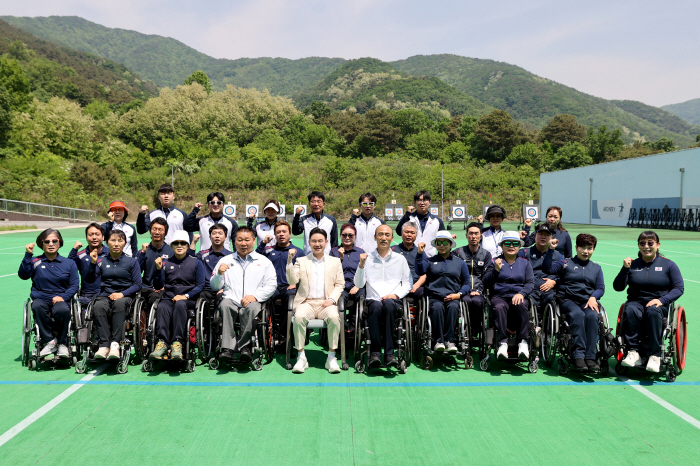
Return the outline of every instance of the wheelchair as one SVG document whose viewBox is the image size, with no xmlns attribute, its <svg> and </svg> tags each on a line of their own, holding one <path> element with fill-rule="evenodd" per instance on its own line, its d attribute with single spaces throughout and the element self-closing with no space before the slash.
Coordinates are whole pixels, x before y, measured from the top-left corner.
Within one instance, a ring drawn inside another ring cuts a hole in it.
<svg viewBox="0 0 700 466">
<path fill-rule="evenodd" d="M 418 316 L 415 333 L 415 351 L 421 367 L 425 370 L 429 370 L 433 367 L 434 359 L 439 354 L 442 356 L 456 368 L 459 368 L 458 356 L 462 358 L 465 369 L 469 369 L 473 368 L 474 362 L 471 352 L 471 327 L 469 321 L 469 315 L 464 302 L 460 298 L 459 303 L 459 314 L 455 326 L 455 344 L 458 350 L 456 353 L 438 352 L 434 351 L 435 340 L 432 334 L 432 323 L 429 314 L 429 307 L 430 299 L 426 293 L 419 301 L 418 306 Z"/>
<path fill-rule="evenodd" d="M 156 319 L 158 306 L 162 298 L 158 298 L 154 303 L 147 314 L 147 318 L 143 319 L 145 312 L 140 313 L 135 326 L 135 332 L 139 337 L 144 336 L 136 345 L 137 357 L 142 360 L 141 369 L 144 372 L 150 372 L 154 370 L 154 362 L 149 359 L 150 354 L 154 351 L 158 340 L 157 335 Z M 187 309 L 186 336 L 182 343 L 183 349 L 183 360 L 174 360 L 170 358 L 170 349 L 167 355 L 161 361 L 165 363 L 177 363 L 184 364 L 185 372 L 194 372 L 196 365 L 196 335 L 197 331 L 195 323 L 195 311 L 191 309 Z"/>
<path fill-rule="evenodd" d="M 41 349 L 39 330 L 38 324 L 34 320 L 33 313 L 31 307 L 33 300 L 29 297 L 24 304 L 23 315 L 22 350 L 22 365 L 26 367 L 30 370 L 39 370 L 41 364 L 46 363 L 51 363 L 54 367 L 62 360 L 56 357 L 50 360 L 44 358 L 39 356 Z M 69 304 L 70 310 L 70 319 L 67 337 L 68 341 L 69 358 L 67 359 L 68 365 L 77 366 L 79 353 L 78 348 L 78 334 L 77 330 L 81 317 L 81 307 L 76 294 L 71 299 Z M 55 338 L 59 332 L 52 331 Z M 51 315 L 51 321 L 53 325 L 53 318 Z"/>
<path fill-rule="evenodd" d="M 664 317 L 662 322 L 661 361 L 661 369 L 665 371 L 667 382 L 675 382 L 677 375 L 681 374 L 685 367 L 687 344 L 687 334 L 686 330 L 687 324 L 685 309 L 674 302 L 669 305 L 669 315 Z M 615 371 L 623 376 L 629 372 L 629 368 L 622 365 L 622 361 L 627 355 L 629 348 L 621 330 L 624 317 L 624 311 L 626 303 L 622 303 L 618 315 L 615 339 L 617 343 L 616 366 Z M 639 351 L 642 362 L 642 371 L 646 365 L 648 358 L 646 352 L 648 347 L 642 343 L 645 339 L 641 333 Z"/>
<path fill-rule="evenodd" d="M 573 337 L 571 333 L 568 315 L 561 312 L 556 299 L 545 305 L 542 324 L 541 352 L 544 363 L 548 367 L 552 367 L 558 355 L 558 370 L 560 375 L 566 375 L 570 373 L 573 359 L 572 353 Z M 608 359 L 615 354 L 616 346 L 611 330 L 607 313 L 603 305 L 599 302 L 598 326 L 599 330 L 596 357 L 599 363 L 601 377 L 609 374 L 609 364 Z"/>
<path fill-rule="evenodd" d="M 483 371 L 488 371 L 490 367 L 492 353 L 497 350 L 495 320 L 492 316 L 492 305 L 487 293 L 484 297 L 484 305 L 482 331 L 479 344 L 480 368 Z M 528 345 L 529 357 L 527 363 L 527 368 L 529 372 L 534 374 L 538 371 L 540 335 L 541 330 L 539 326 L 537 309 L 532 299 L 528 299 L 529 305 L 529 336 Z M 517 332 L 507 329 L 506 332 L 508 344 L 508 357 L 504 362 L 517 365 L 522 362 L 517 355 L 518 347 Z"/>
<path fill-rule="evenodd" d="M 294 366 L 291 362 L 292 357 L 296 358 L 296 350 L 294 344 L 294 336 L 291 329 L 294 322 L 294 318 L 293 299 L 289 300 L 287 323 L 286 336 L 286 347 L 285 366 L 287 370 L 291 370 Z M 345 315 L 347 311 L 345 297 L 341 294 L 337 305 L 339 312 L 340 331 L 339 338 L 339 343 L 341 351 L 341 369 L 346 371 L 350 369 L 346 359 L 345 324 Z M 308 344 L 309 332 L 310 329 L 323 329 L 327 328 L 326 322 L 321 319 L 313 319 L 308 322 L 306 343 Z"/>
<path fill-rule="evenodd" d="M 395 352 L 397 357 L 399 373 L 405 374 L 411 362 L 412 348 L 412 337 L 413 329 L 409 302 L 407 298 L 403 298 L 401 310 L 397 313 L 394 326 Z M 369 369 L 369 362 L 371 338 L 368 323 L 368 311 L 365 310 L 365 298 L 359 300 L 355 316 L 355 330 L 353 352 L 355 364 L 355 370 L 359 373 L 363 373 Z"/>
<path fill-rule="evenodd" d="M 230 364 L 233 367 L 251 366 L 256 371 L 262 370 L 264 364 L 269 364 L 274 358 L 275 353 L 274 336 L 274 315 L 272 307 L 273 303 L 266 301 L 261 304 L 262 311 L 253 319 L 253 328 L 251 334 L 251 348 L 252 360 L 246 363 L 240 362 L 234 362 Z M 208 361 L 209 369 L 214 370 L 218 369 L 221 363 L 218 356 L 221 351 L 222 330 L 223 320 L 218 305 L 211 320 L 211 334 L 210 344 L 214 350 Z M 238 319 L 234 325 L 235 333 L 240 336 L 240 322 Z"/>
<path fill-rule="evenodd" d="M 99 348 L 97 330 L 94 319 L 94 307 L 97 297 L 94 297 L 87 306 L 84 317 L 77 327 L 78 335 L 78 351 L 82 356 L 79 362 L 75 366 L 76 373 L 82 374 L 86 372 L 89 363 L 95 363 L 94 357 Z M 122 374 L 127 373 L 129 364 L 140 364 L 141 362 L 139 354 L 132 360 L 131 350 L 135 343 L 137 336 L 135 321 L 142 311 L 144 305 L 144 301 L 139 292 L 133 298 L 127 309 L 124 324 L 124 338 L 120 343 L 120 357 L 117 363 L 117 373 Z M 103 362 L 109 362 L 108 359 Z"/>
</svg>

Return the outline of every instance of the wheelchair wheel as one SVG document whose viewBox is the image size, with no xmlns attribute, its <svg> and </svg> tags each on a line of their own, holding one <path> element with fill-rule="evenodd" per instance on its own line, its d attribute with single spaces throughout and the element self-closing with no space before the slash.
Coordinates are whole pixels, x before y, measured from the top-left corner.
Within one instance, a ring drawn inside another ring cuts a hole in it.
<svg viewBox="0 0 700 466">
<path fill-rule="evenodd" d="M 558 319 L 554 308 L 552 304 L 548 303 L 545 308 L 542 325 L 541 354 L 543 360 L 547 367 L 551 367 L 554 363 L 556 357 L 557 339 Z"/>
<path fill-rule="evenodd" d="M 28 299 L 25 303 L 24 307 L 23 318 L 22 350 L 22 366 L 28 366 L 30 361 L 32 337 L 33 335 L 33 330 L 31 308 L 31 299 Z"/>
<path fill-rule="evenodd" d="M 407 302 L 404 300 L 404 327 L 405 335 L 404 333 L 405 343 L 405 365 L 406 367 L 410 366 L 412 359 L 413 349 L 412 332 L 411 321 L 410 308 Z"/>
<path fill-rule="evenodd" d="M 143 361 L 147 358 L 149 353 L 147 340 L 148 340 L 147 336 L 148 320 L 150 309 L 146 309 L 146 306 L 142 305 L 139 309 L 134 311 L 134 346 L 137 360 Z"/>
<path fill-rule="evenodd" d="M 141 313 L 145 303 L 144 299 L 138 296 L 132 302 L 130 325 L 131 340 L 135 350 L 135 357 L 130 359 L 129 363 L 136 365 L 142 362 L 138 349 L 139 345 L 138 340 L 139 342 L 138 328 L 136 324 L 138 317 Z M 125 330 L 125 335 L 129 335 L 128 334 Z"/>
<path fill-rule="evenodd" d="M 196 341 L 199 358 L 202 361 L 206 361 L 211 354 L 211 328 L 210 307 L 208 302 L 201 298 L 197 303 L 195 313 L 196 311 Z"/>
<path fill-rule="evenodd" d="M 153 365 L 149 359 L 145 359 L 142 364 L 142 371 L 144 372 L 148 372 L 152 371 L 153 367 Z"/>
<path fill-rule="evenodd" d="M 126 374 L 128 371 L 128 359 L 123 359 L 125 360 L 120 361 L 117 366 L 117 372 L 120 374 Z"/>
<path fill-rule="evenodd" d="M 218 369 L 219 365 L 219 364 L 218 360 L 214 357 L 212 357 L 209 361 L 208 363 L 209 367 L 210 370 L 214 370 Z"/>
<path fill-rule="evenodd" d="M 361 358 L 357 360 L 356 361 L 354 366 L 357 373 L 364 373 L 366 369 L 364 362 L 362 358 Z"/>
<path fill-rule="evenodd" d="M 185 368 L 186 372 L 190 373 L 194 372 L 196 367 L 195 361 L 194 359 L 190 359 L 186 361 L 186 366 Z"/>
<path fill-rule="evenodd" d="M 673 338 L 674 351 L 673 352 L 673 368 L 676 374 L 681 374 L 685 367 L 687 344 L 687 339 L 686 328 L 687 324 L 685 311 L 683 307 L 677 307 L 672 322 L 672 329 L 671 338 Z"/>
<path fill-rule="evenodd" d="M 421 361 L 421 366 L 424 370 L 428 370 L 432 369 L 433 365 L 433 358 L 427 355 L 422 355 L 421 358 L 420 363 Z"/>
</svg>

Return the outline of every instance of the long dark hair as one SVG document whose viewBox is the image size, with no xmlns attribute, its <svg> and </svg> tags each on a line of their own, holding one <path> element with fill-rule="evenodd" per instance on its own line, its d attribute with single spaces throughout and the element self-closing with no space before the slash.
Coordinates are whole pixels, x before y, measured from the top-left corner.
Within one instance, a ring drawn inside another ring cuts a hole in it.
<svg viewBox="0 0 700 466">
<path fill-rule="evenodd" d="M 638 242 L 643 241 L 653 240 L 657 243 L 661 243 L 658 234 L 655 232 L 650 230 L 646 230 L 641 233 L 638 237 Z M 664 257 L 658 249 L 657 250 L 657 255 Z M 641 252 L 638 252 L 638 258 L 642 258 Z"/>
<path fill-rule="evenodd" d="M 559 213 L 560 220 L 556 228 L 557 229 L 561 231 L 567 231 L 561 222 L 561 220 L 563 217 L 562 210 L 560 207 L 556 206 L 551 206 L 546 210 L 546 215 L 548 215 L 550 211 L 555 210 Z"/>
</svg>

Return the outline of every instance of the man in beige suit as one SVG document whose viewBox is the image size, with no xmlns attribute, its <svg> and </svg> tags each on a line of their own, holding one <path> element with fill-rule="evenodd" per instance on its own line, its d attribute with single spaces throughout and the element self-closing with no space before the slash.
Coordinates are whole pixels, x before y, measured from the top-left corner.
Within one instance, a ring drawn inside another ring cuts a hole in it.
<svg viewBox="0 0 700 466">
<path fill-rule="evenodd" d="M 311 253 L 304 257 L 299 258 L 292 264 L 296 251 L 292 249 L 289 252 L 286 269 L 287 279 L 290 285 L 297 285 L 297 292 L 293 303 L 294 311 L 294 336 L 298 353 L 297 361 L 293 369 L 293 373 L 302 373 L 309 367 L 304 350 L 307 325 L 310 319 L 324 319 L 327 325 L 328 333 L 329 354 L 325 366 L 330 373 L 339 373 L 340 369 L 335 354 L 338 344 L 340 329 L 340 321 L 337 305 L 345 284 L 341 260 L 324 254 L 327 242 L 327 232 L 320 228 L 314 228 L 309 234 L 309 244 L 311 248 Z"/>
</svg>

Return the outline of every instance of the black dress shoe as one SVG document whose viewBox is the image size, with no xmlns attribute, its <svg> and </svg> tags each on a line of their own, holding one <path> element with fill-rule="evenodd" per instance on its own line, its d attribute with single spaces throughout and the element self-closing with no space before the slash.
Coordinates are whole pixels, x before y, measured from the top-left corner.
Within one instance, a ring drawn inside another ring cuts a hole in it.
<svg viewBox="0 0 700 466">
<path fill-rule="evenodd" d="M 248 363 L 252 360 L 252 356 L 250 351 L 247 347 L 240 349 L 240 359 L 241 363 Z"/>
<path fill-rule="evenodd" d="M 578 371 L 587 371 L 588 367 L 585 362 L 583 358 L 575 358 L 574 361 L 575 365 L 574 369 Z"/>
<path fill-rule="evenodd" d="M 233 361 L 235 356 L 233 352 L 229 349 L 223 349 L 219 355 L 219 360 L 226 363 L 230 363 Z"/>
<path fill-rule="evenodd" d="M 369 361 L 369 367 L 372 368 L 380 367 L 381 365 L 381 354 L 379 353 L 371 353 Z"/>
<path fill-rule="evenodd" d="M 600 367 L 595 360 L 587 359 L 586 358 L 585 363 L 587 366 L 589 371 L 596 373 L 600 372 Z"/>
<path fill-rule="evenodd" d="M 393 354 L 389 354 L 385 355 L 385 365 L 388 367 L 398 367 L 398 362 L 396 356 L 392 353 Z"/>
</svg>

